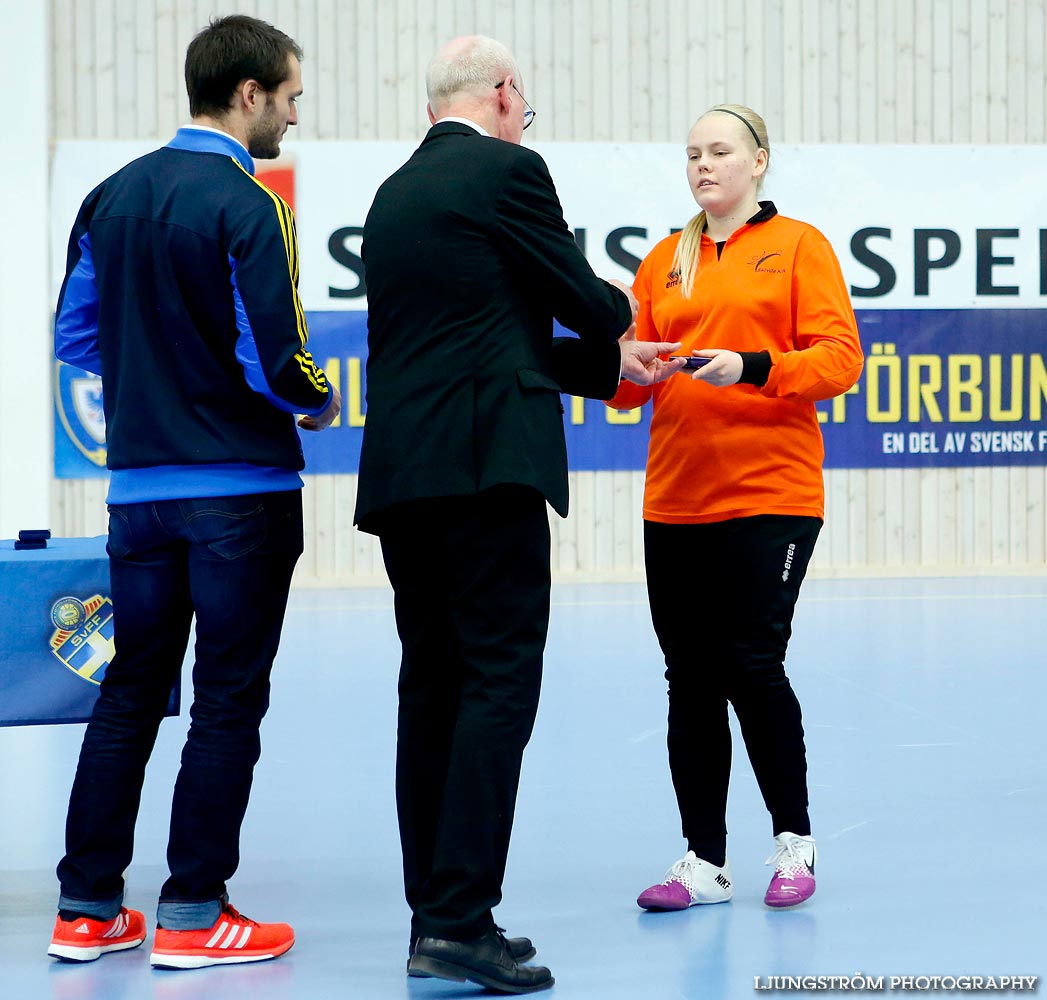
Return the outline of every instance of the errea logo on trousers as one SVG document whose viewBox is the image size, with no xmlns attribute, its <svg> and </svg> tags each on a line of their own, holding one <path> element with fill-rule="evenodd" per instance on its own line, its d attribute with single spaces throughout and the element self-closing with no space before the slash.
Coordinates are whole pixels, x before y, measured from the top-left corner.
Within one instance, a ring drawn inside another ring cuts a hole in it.
<svg viewBox="0 0 1047 1000">
<path fill-rule="evenodd" d="M 787 554 L 781 579 L 784 582 L 789 579 L 790 571 L 793 561 L 796 546 L 795 543 L 790 543 L 787 550 Z"/>
</svg>

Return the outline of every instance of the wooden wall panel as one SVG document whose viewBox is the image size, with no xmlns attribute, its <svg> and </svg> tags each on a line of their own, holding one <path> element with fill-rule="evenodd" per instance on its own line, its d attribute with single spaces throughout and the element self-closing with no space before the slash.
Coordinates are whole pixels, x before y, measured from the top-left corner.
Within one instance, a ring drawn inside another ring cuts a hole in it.
<svg viewBox="0 0 1047 1000">
<path fill-rule="evenodd" d="M 306 50 L 300 138 L 354 140 L 415 140 L 425 129 L 424 65 L 438 44 L 455 35 L 477 30 L 500 38 L 515 50 L 541 138 L 561 141 L 682 142 L 692 121 L 705 107 L 729 99 L 762 110 L 777 143 L 1041 143 L 1047 140 L 1047 0 L 571 0 L 226 0 L 219 10 L 245 12 L 271 20 L 298 39 Z M 1047 563 L 1047 473 L 1041 468 L 827 471 L 827 520 L 811 572 L 829 574 L 1043 569 Z M 53 51 L 52 135 L 56 138 L 165 138 L 188 117 L 181 66 L 188 41 L 219 8 L 209 0 L 51 0 Z M 553 518 L 554 567 L 560 576 L 635 577 L 642 571 L 642 473 L 572 473 L 572 514 L 566 522 Z M 307 550 L 298 578 L 301 583 L 372 582 L 384 574 L 376 541 L 352 528 L 355 477 L 309 476 L 307 484 Z M 97 534 L 105 531 L 104 482 L 55 482 L 53 526 L 64 534 Z"/>
</svg>

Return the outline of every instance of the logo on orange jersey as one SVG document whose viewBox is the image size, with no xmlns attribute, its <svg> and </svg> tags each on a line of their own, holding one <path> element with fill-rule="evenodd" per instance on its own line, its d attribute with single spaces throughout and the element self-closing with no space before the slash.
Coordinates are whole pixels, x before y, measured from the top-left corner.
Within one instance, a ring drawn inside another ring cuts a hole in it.
<svg viewBox="0 0 1047 1000">
<path fill-rule="evenodd" d="M 776 268 L 771 266 L 767 266 L 767 262 L 774 258 L 781 257 L 781 251 L 776 251 L 770 252 L 764 251 L 762 253 L 755 256 L 748 262 L 753 267 L 755 272 L 759 273 L 776 274 L 786 274 L 785 268 Z"/>
<path fill-rule="evenodd" d="M 681 285 L 681 275 L 679 269 L 672 269 L 667 275 L 668 279 L 665 286 L 667 289 Z"/>
</svg>

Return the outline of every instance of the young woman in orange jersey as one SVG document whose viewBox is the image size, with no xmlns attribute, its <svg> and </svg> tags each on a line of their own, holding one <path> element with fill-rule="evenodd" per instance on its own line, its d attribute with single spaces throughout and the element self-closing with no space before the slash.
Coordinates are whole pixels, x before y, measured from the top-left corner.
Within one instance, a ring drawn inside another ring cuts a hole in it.
<svg viewBox="0 0 1047 1000">
<path fill-rule="evenodd" d="M 668 752 L 688 853 L 637 900 L 645 909 L 666 910 L 729 900 L 734 886 L 726 856 L 726 809 L 731 756 L 728 702 L 733 706 L 772 823 L 774 873 L 764 898 L 768 906 L 785 907 L 805 901 L 815 890 L 815 846 L 808 814 L 806 758 L 800 707 L 783 667 L 793 611 L 823 518 L 822 439 L 813 402 L 842 394 L 857 381 L 863 362 L 856 322 L 837 258 L 825 237 L 809 225 L 778 215 L 774 205 L 757 197 L 771 155 L 765 124 L 759 114 L 739 105 L 719 105 L 700 117 L 687 138 L 687 179 L 701 210 L 682 231 L 659 242 L 641 264 L 633 287 L 640 305 L 635 334 L 640 340 L 681 341 L 685 352 L 709 360 L 689 378 L 678 375 L 650 388 L 624 383 L 610 405 L 624 410 L 654 400 L 644 502 L 646 570 L 653 622 L 665 659 L 669 685 Z"/>
</svg>

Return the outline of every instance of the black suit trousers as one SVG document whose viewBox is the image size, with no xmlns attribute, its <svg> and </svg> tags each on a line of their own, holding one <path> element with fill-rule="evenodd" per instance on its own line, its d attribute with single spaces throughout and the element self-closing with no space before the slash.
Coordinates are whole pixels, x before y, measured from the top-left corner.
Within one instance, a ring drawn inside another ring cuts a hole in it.
<svg viewBox="0 0 1047 1000">
<path fill-rule="evenodd" d="M 500 900 L 524 748 L 530 738 L 538 706 L 550 598 L 549 527 L 545 499 L 529 486 L 502 485 L 474 495 L 409 501 L 383 511 L 379 530 L 384 560 L 394 590 L 396 623 L 403 649 L 399 683 L 396 790 L 407 900 L 412 910 L 412 935 L 469 941 L 493 926 L 492 909 Z"/>
</svg>

